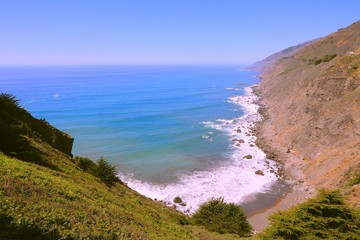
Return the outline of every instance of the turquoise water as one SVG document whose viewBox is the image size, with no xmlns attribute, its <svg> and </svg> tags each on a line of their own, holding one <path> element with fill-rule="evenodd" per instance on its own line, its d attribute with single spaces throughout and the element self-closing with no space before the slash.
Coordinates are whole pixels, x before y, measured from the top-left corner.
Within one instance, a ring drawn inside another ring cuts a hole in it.
<svg viewBox="0 0 360 240">
<path fill-rule="evenodd" d="M 108 161 L 116 164 L 120 175 L 125 177 L 138 190 L 146 195 L 160 199 L 163 193 L 153 189 L 159 186 L 173 186 L 186 179 L 190 181 L 195 175 L 200 178 L 196 173 L 212 173 L 234 163 L 234 158 L 243 159 L 240 155 L 252 150 L 248 147 L 237 153 L 234 149 L 231 130 L 226 128 L 245 115 L 244 108 L 231 98 L 237 96 L 245 96 L 245 88 L 258 82 L 255 72 L 245 71 L 237 66 L 88 66 L 86 67 L 0 67 L 0 92 L 6 92 L 16 95 L 22 105 L 36 117 L 46 119 L 49 123 L 66 132 L 75 138 L 73 154 L 96 159 L 103 155 Z M 266 156 L 260 154 L 259 158 L 252 161 L 261 165 Z M 253 168 L 257 166 L 249 165 L 248 174 L 254 177 Z M 269 181 L 259 180 L 260 187 Z M 239 176 L 239 171 L 230 173 Z M 251 192 L 251 184 L 246 189 Z"/>
</svg>

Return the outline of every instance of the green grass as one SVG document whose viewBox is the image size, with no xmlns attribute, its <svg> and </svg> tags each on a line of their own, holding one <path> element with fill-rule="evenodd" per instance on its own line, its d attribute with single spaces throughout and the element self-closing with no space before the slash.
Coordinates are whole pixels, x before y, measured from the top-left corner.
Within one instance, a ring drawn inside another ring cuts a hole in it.
<svg viewBox="0 0 360 240">
<path fill-rule="evenodd" d="M 0 221 L 3 227 L 8 226 L 0 234 L 0 239 L 27 239 L 20 236 L 32 231 L 46 239 L 57 239 L 61 237 L 68 239 L 193 239 L 190 231 L 180 224 L 188 223 L 188 217 L 174 210 L 140 195 L 120 183 L 115 183 L 114 187 L 109 187 L 92 175 L 78 171 L 73 174 L 64 173 L 30 163 L 0 155 L 0 197 L 1 201 L 0 210 Z M 16 233 L 8 231 L 13 228 L 17 229 Z"/>
<path fill-rule="evenodd" d="M 15 158 L 11 158 L 0 153 L 0 239 L 12 239 L 16 240 L 29 239 L 114 239 L 191 239 L 218 240 L 226 240 L 243 239 L 235 234 L 225 234 L 213 233 L 199 226 L 190 225 L 191 218 L 158 202 L 154 201 L 139 194 L 120 182 L 116 182 L 111 186 L 105 184 L 101 179 L 70 164 L 68 171 L 58 171 L 32 163 L 21 161 Z"/>
</svg>

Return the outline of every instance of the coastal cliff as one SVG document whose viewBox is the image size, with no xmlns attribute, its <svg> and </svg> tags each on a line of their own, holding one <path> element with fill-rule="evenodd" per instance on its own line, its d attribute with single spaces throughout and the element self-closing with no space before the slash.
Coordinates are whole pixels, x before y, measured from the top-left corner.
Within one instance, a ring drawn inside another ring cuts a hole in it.
<svg viewBox="0 0 360 240">
<path fill-rule="evenodd" d="M 333 188 L 344 187 L 353 203 L 360 204 L 359 186 L 355 185 L 349 190 L 347 186 L 350 178 L 359 171 L 360 163 L 360 21 L 347 27 L 327 36 L 299 46 L 290 55 L 287 51 L 276 54 L 276 60 L 268 62 L 265 58 L 261 76 L 262 80 L 257 89 L 258 94 L 262 97 L 262 110 L 265 120 L 261 125 L 259 133 L 259 144 L 269 152 L 273 153 L 276 158 L 285 164 L 285 174 L 294 180 L 294 184 L 305 186 L 305 190 L 310 193 L 317 188 Z M 256 65 L 261 66 L 262 62 Z"/>
</svg>

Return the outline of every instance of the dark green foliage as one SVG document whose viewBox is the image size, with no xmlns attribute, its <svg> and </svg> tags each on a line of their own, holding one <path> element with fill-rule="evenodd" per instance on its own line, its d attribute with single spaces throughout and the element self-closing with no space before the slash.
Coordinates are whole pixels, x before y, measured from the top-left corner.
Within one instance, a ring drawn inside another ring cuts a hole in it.
<svg viewBox="0 0 360 240">
<path fill-rule="evenodd" d="M 96 173 L 97 166 L 91 159 L 84 157 L 76 156 L 75 155 L 74 160 L 77 166 L 81 168 L 84 171 L 93 175 L 97 174 Z"/>
<path fill-rule="evenodd" d="M 97 167 L 95 175 L 101 179 L 106 185 L 110 186 L 114 184 L 116 182 L 120 182 L 119 178 L 116 175 L 116 167 L 107 162 L 104 158 L 105 157 L 101 157 L 97 162 Z"/>
<path fill-rule="evenodd" d="M 316 65 L 317 65 L 323 62 L 328 62 L 337 56 L 337 54 L 330 54 L 325 55 L 322 59 L 315 59 L 311 61 Z"/>
<path fill-rule="evenodd" d="M 23 145 L 22 140 L 19 135 L 26 133 L 26 128 L 18 121 L 13 118 L 11 114 L 17 109 L 18 105 L 18 100 L 12 95 L 5 93 L 1 93 L 0 96 L 0 135 L 1 133 L 0 142 L 0 150 L 8 154 L 15 152 Z"/>
<path fill-rule="evenodd" d="M 6 93 L 1 93 L 0 96 L 0 105 L 1 107 L 14 108 L 18 108 L 19 106 L 18 102 L 19 100 L 13 95 Z"/>
<path fill-rule="evenodd" d="M 271 224 L 269 228 L 267 228 L 261 236 L 264 239 L 287 239 L 291 240 L 304 239 L 357 239 L 360 235 L 360 215 L 358 211 L 349 207 L 349 206 L 344 200 L 339 191 L 321 190 L 318 196 L 287 211 L 281 211 L 275 214 L 270 217 Z"/>
<path fill-rule="evenodd" d="M 328 54 L 324 56 L 326 57 L 323 58 L 323 62 L 328 62 L 337 56 L 337 54 L 329 54 L 331 55 Z"/>
<path fill-rule="evenodd" d="M 101 157 L 95 164 L 91 159 L 84 157 L 77 156 L 73 159 L 78 167 L 79 167 L 84 171 L 101 179 L 105 184 L 109 186 L 113 186 L 115 182 L 120 182 L 121 184 L 121 180 L 116 176 L 116 167 L 107 162 L 104 158 L 105 157 Z"/>
<path fill-rule="evenodd" d="M 314 64 L 317 65 L 319 64 L 324 60 L 320 59 L 316 59 L 318 60 L 314 60 Z"/>
<path fill-rule="evenodd" d="M 206 229 L 223 234 L 226 233 L 232 233 L 236 234 L 240 236 L 246 236 L 251 234 L 251 226 L 247 221 L 242 209 L 238 206 L 232 203 L 225 203 L 222 197 L 217 199 L 213 199 L 201 205 L 198 211 L 193 215 L 193 219 L 195 224 L 204 226 Z"/>
</svg>

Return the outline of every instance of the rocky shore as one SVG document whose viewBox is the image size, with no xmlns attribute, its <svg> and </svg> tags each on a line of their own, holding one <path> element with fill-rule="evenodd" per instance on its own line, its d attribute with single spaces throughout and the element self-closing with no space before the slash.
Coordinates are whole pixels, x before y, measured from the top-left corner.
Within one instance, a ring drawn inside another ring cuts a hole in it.
<svg viewBox="0 0 360 240">
<path fill-rule="evenodd" d="M 262 120 L 257 122 L 253 129 L 253 132 L 257 138 L 256 145 L 266 153 L 267 158 L 276 161 L 279 165 L 278 171 L 279 178 L 285 182 L 289 186 L 283 194 L 279 195 L 277 199 L 269 206 L 259 210 L 251 211 L 247 214 L 249 222 L 251 223 L 255 231 L 260 231 L 265 228 L 266 228 L 269 222 L 268 217 L 273 213 L 279 210 L 285 210 L 297 204 L 314 195 L 316 191 L 311 185 L 306 182 L 306 178 L 301 170 L 301 161 L 288 150 L 282 146 L 280 142 L 277 142 L 275 136 L 277 135 L 274 129 L 274 125 L 272 121 L 272 113 L 268 106 L 259 86 L 254 86 L 253 91 L 258 97 L 259 112 L 262 116 Z"/>
<path fill-rule="evenodd" d="M 257 145 L 266 153 L 267 157 L 281 163 L 282 169 L 279 173 L 290 186 L 290 192 L 268 209 L 252 215 L 249 219 L 257 231 L 266 225 L 266 216 L 279 209 L 285 209 L 313 195 L 318 188 L 339 189 L 349 200 L 352 205 L 360 207 L 360 184 L 350 184 L 352 179 L 360 172 L 360 42 L 359 34 L 360 30 L 360 21 L 327 36 L 290 49 L 279 52 L 258 63 L 261 81 L 254 91 L 259 97 L 260 113 L 264 118 L 256 127 Z"/>
</svg>

